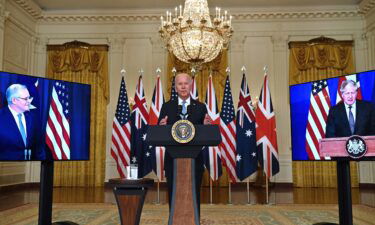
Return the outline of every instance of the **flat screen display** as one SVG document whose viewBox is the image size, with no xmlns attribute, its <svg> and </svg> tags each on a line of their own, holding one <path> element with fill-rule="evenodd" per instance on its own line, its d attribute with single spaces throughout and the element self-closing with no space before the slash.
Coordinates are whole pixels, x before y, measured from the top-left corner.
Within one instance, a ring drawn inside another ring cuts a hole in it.
<svg viewBox="0 0 375 225">
<path fill-rule="evenodd" d="M 89 160 L 90 140 L 90 85 L 43 78 L 20 74 L 4 72 L 0 72 L 0 161 L 26 161 L 30 160 L 34 161 L 49 160 Z"/>
<path fill-rule="evenodd" d="M 343 137 L 348 137 L 352 135 L 369 136 L 375 135 L 375 117 L 374 113 L 375 99 L 375 71 L 368 71 L 358 73 L 294 85 L 290 85 L 290 108 L 291 126 L 292 160 L 330 160 L 330 158 L 322 158 L 319 153 L 319 142 L 322 138 Z"/>
</svg>

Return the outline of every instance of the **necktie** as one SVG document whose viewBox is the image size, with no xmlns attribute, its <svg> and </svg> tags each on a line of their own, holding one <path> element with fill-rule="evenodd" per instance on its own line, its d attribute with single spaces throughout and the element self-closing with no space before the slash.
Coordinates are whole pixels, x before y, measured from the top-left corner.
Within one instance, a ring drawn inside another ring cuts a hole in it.
<svg viewBox="0 0 375 225">
<path fill-rule="evenodd" d="M 182 113 L 181 111 L 182 115 L 186 115 L 187 113 L 186 100 L 183 100 L 182 105 Z"/>
<path fill-rule="evenodd" d="M 26 147 L 26 134 L 24 126 L 22 120 L 22 114 L 18 114 L 17 117 L 18 115 L 19 125 L 20 131 L 23 141 Z"/>
<path fill-rule="evenodd" d="M 349 121 L 350 129 L 352 134 L 354 133 L 355 123 L 354 117 L 353 114 L 351 110 L 352 106 L 349 106 Z"/>
</svg>

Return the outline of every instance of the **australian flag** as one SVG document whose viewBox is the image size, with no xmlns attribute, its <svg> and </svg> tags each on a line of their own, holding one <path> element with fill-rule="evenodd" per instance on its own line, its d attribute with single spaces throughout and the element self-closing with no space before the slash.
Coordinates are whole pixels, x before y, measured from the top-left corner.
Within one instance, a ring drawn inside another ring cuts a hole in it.
<svg viewBox="0 0 375 225">
<path fill-rule="evenodd" d="M 148 125 L 149 115 L 147 110 L 147 106 L 143 87 L 142 76 L 140 76 L 138 82 L 134 99 L 135 103 L 132 109 L 131 118 L 131 158 L 130 162 L 133 164 L 138 164 L 138 176 L 139 178 L 143 177 L 152 171 L 152 166 L 155 159 L 155 153 L 151 147 L 147 145 L 145 141 L 146 139 Z"/>
<path fill-rule="evenodd" d="M 238 178 L 241 180 L 243 180 L 249 176 L 257 170 L 258 161 L 257 156 L 256 138 L 255 127 L 255 114 L 253 110 L 251 99 L 248 86 L 246 80 L 245 73 L 243 75 L 239 97 L 237 113 L 236 129 L 237 131 L 236 135 L 237 143 L 236 169 Z"/>
</svg>

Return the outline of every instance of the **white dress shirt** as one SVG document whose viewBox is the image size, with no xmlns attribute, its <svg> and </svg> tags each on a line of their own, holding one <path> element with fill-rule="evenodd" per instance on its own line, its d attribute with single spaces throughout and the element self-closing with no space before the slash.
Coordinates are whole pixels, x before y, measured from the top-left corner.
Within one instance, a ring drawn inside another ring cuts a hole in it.
<svg viewBox="0 0 375 225">
<path fill-rule="evenodd" d="M 20 130 L 20 126 L 18 116 L 19 113 L 14 110 L 8 105 L 8 107 L 14 118 L 19 130 Z M 25 118 L 24 113 L 21 113 L 22 116 L 21 117 L 22 122 L 24 127 L 26 136 L 27 136 L 27 127 Z"/>
</svg>

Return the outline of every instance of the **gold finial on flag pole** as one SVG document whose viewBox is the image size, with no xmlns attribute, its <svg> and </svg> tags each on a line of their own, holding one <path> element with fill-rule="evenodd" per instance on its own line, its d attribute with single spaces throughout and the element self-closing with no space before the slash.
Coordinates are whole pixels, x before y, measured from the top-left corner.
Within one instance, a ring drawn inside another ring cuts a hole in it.
<svg viewBox="0 0 375 225">
<path fill-rule="evenodd" d="M 177 71 L 175 67 L 174 66 L 172 70 L 173 76 L 175 76 Z"/>
<path fill-rule="evenodd" d="M 228 68 L 227 66 L 226 71 L 227 75 L 229 76 L 231 71 L 229 66 Z"/>
<path fill-rule="evenodd" d="M 139 71 L 139 73 L 142 77 L 144 72 L 143 68 L 142 67 Z"/>
<path fill-rule="evenodd" d="M 159 67 L 156 69 L 156 72 L 157 76 L 160 76 L 161 70 Z"/>
<path fill-rule="evenodd" d="M 264 75 L 267 75 L 268 73 L 268 66 L 266 64 L 263 69 L 264 71 Z"/>
<path fill-rule="evenodd" d="M 126 71 L 123 67 L 120 71 L 121 75 L 124 76 L 125 76 L 126 72 Z"/>
<path fill-rule="evenodd" d="M 194 78 L 196 74 L 196 71 L 194 67 L 191 69 L 191 73 Z"/>
<path fill-rule="evenodd" d="M 246 71 L 245 65 L 244 67 L 243 65 L 241 69 L 242 73 L 245 73 Z"/>
</svg>

